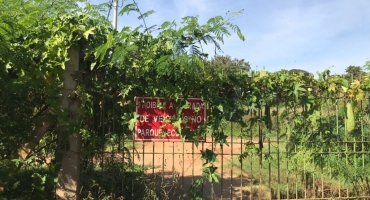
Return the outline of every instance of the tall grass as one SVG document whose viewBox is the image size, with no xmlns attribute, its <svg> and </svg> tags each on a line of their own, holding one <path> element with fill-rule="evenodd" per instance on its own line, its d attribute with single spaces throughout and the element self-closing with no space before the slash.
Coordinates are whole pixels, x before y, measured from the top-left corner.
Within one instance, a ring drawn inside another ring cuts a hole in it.
<svg viewBox="0 0 370 200">
<path fill-rule="evenodd" d="M 250 193 L 254 191 L 255 195 L 270 195 L 274 198 L 328 198 L 334 196 L 345 196 L 353 190 L 352 185 L 344 180 L 333 178 L 329 168 L 326 169 L 320 168 L 315 164 L 315 159 L 311 151 L 304 151 L 297 146 L 295 152 L 288 153 L 285 147 L 287 143 L 283 142 L 278 145 L 275 143 L 271 143 L 270 147 L 263 148 L 261 152 L 252 153 L 240 161 L 240 157 L 234 156 L 229 162 L 227 167 L 240 175 L 249 177 L 250 181 L 248 185 L 243 188 L 244 192 Z"/>
</svg>

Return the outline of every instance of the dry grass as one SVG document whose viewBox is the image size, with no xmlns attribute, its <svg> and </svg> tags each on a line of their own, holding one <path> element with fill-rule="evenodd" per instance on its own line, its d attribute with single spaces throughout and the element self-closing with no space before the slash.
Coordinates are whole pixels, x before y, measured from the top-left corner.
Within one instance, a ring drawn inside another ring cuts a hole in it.
<svg viewBox="0 0 370 200">
<path fill-rule="evenodd" d="M 263 200 L 272 199 L 272 195 L 271 192 L 268 187 L 267 187 L 263 185 L 255 185 L 251 186 L 247 186 L 242 188 L 243 194 L 249 195 L 250 199 L 261 199 Z"/>
</svg>

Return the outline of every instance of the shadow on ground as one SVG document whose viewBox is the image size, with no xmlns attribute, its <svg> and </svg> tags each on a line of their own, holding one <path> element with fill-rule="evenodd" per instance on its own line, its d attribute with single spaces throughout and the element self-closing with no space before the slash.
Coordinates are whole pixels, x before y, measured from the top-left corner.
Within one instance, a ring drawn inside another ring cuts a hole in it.
<svg viewBox="0 0 370 200">
<path fill-rule="evenodd" d="M 265 189 L 254 186 L 252 188 L 252 193 L 250 187 L 250 182 L 247 177 L 238 177 L 219 178 L 219 183 L 211 183 L 203 177 L 203 182 L 204 183 L 199 186 L 197 191 L 202 199 L 236 199 L 234 200 L 243 199 L 258 199 L 258 194 L 260 199 L 271 199 L 269 192 Z M 193 182 L 201 178 L 201 176 L 179 176 L 175 173 L 163 172 L 164 173 L 158 172 L 160 173 L 152 174 L 148 175 L 147 182 L 147 187 L 151 189 L 161 199 L 191 199 L 190 189 Z"/>
</svg>

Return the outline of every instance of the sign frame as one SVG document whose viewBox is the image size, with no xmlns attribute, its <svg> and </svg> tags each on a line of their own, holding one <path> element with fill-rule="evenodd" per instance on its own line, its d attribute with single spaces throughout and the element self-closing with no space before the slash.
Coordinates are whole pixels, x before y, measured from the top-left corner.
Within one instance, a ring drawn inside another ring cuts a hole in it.
<svg viewBox="0 0 370 200">
<path fill-rule="evenodd" d="M 135 122 L 134 129 L 134 141 L 137 142 L 182 142 L 184 141 L 180 138 L 168 138 L 167 136 L 163 138 L 144 138 L 138 137 L 138 123 L 140 122 Z M 161 100 L 166 102 L 170 102 L 174 100 L 174 99 L 165 100 L 165 98 L 163 97 L 135 97 L 135 110 L 137 114 L 139 113 L 140 101 L 143 100 Z M 200 101 L 205 104 L 203 109 L 201 109 L 205 112 L 200 115 L 200 116 L 204 115 L 203 116 L 202 122 L 197 125 L 197 127 L 201 124 L 203 124 L 207 122 L 207 104 L 203 102 L 204 101 L 200 98 L 192 97 L 186 98 L 189 102 L 193 100 L 194 101 Z M 198 142 L 204 142 L 206 141 L 206 137 L 200 137 Z M 185 142 L 190 142 L 195 141 L 190 139 L 185 139 Z M 159 110 L 161 108 L 151 108 Z M 183 98 L 178 98 L 181 99 L 185 99 Z M 138 115 L 141 116 L 141 115 L 142 114 Z"/>
</svg>

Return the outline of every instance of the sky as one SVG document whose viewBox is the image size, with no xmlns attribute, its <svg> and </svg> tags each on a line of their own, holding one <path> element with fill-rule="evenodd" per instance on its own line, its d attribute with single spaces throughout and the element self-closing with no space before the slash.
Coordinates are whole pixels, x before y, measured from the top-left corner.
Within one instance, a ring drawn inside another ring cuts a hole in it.
<svg viewBox="0 0 370 200">
<path fill-rule="evenodd" d="M 272 72 L 284 69 L 302 69 L 315 74 L 328 69 L 334 74 L 343 74 L 349 65 L 362 66 L 370 59 L 370 0 L 365 0 L 136 0 L 142 13 L 152 9 L 156 12 L 146 19 L 147 26 L 160 25 L 166 21 L 173 21 L 180 22 L 184 16 L 199 16 L 199 22 L 203 24 L 210 18 L 217 16 L 225 16 L 227 11 L 236 12 L 245 9 L 232 22 L 240 28 L 246 39 L 242 41 L 238 38 L 236 33 L 226 38 L 222 46 L 223 55 L 228 55 L 232 58 L 243 59 L 249 62 L 252 68 L 259 70 L 264 69 Z M 118 30 L 125 26 L 137 27 L 144 22 L 137 19 L 138 14 L 131 13 L 118 17 Z M 119 1 L 120 9 L 125 5 L 133 0 Z M 214 48 L 210 46 L 204 49 L 213 56 Z M 91 3 L 103 3 L 110 0 L 91 0 Z"/>
</svg>

